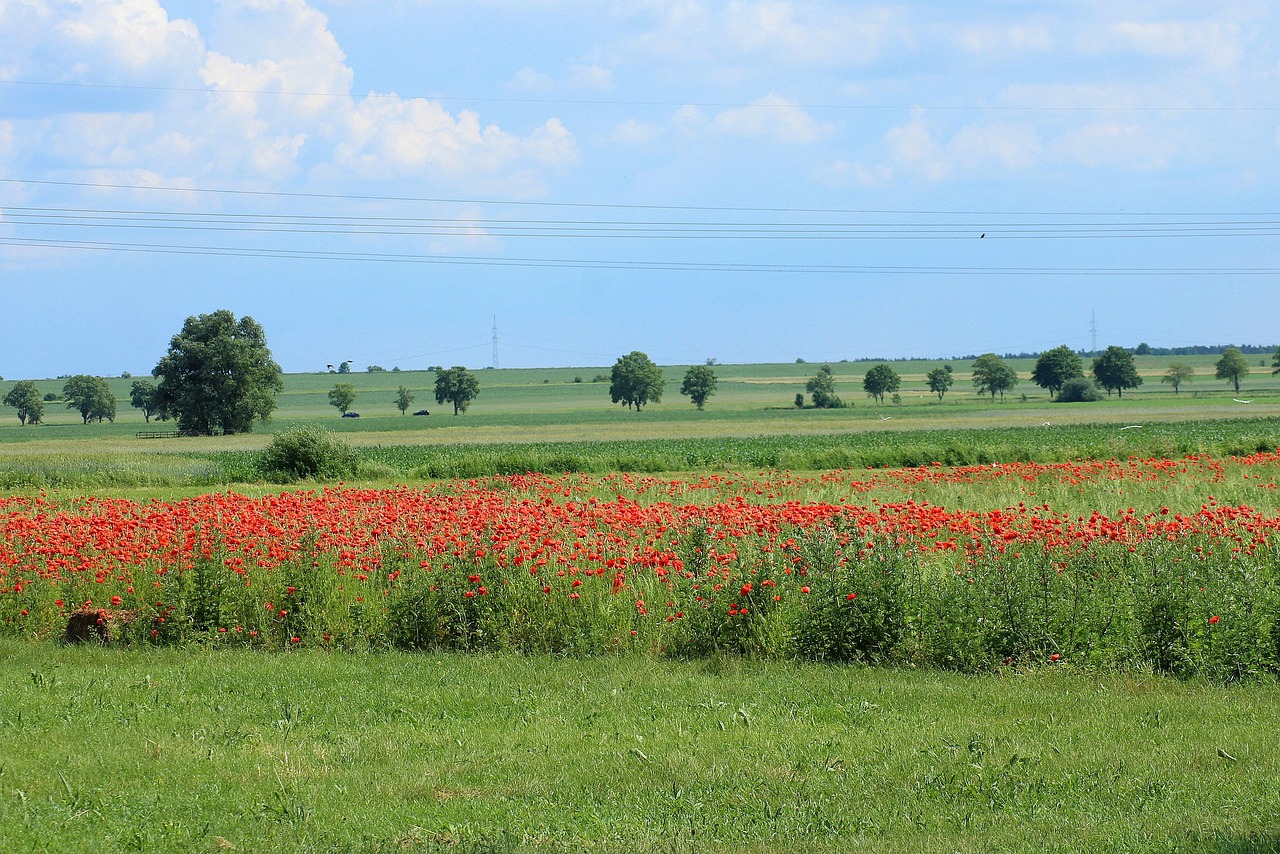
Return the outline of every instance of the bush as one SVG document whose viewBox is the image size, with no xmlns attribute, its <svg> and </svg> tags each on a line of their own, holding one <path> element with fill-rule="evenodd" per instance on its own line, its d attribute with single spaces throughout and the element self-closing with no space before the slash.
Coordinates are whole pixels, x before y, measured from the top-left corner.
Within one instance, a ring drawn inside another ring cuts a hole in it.
<svg viewBox="0 0 1280 854">
<path fill-rule="evenodd" d="M 1057 402 L 1091 402 L 1101 399 L 1101 395 L 1096 383 L 1086 378 L 1076 377 L 1065 381 L 1057 397 Z"/>
<path fill-rule="evenodd" d="M 346 443 L 324 430 L 306 426 L 292 428 L 286 432 L 275 435 L 259 457 L 258 468 L 265 477 L 286 482 L 303 478 L 337 478 L 353 475 L 357 468 L 357 455 Z"/>
</svg>

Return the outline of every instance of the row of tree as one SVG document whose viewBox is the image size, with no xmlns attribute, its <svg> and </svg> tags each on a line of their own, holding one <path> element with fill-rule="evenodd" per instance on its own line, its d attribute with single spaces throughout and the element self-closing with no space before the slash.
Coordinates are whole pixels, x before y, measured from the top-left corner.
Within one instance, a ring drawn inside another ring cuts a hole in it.
<svg viewBox="0 0 1280 854">
<path fill-rule="evenodd" d="M 283 388 L 282 369 L 272 358 L 262 327 L 250 317 L 237 318 L 227 309 L 188 318 L 151 374 L 157 382 L 135 380 L 129 399 L 147 418 L 174 419 L 181 433 L 200 435 L 249 432 L 255 420 L 267 421 Z M 1040 354 L 1030 379 L 1059 400 L 1080 399 L 1067 394 L 1086 394 L 1095 386 L 1119 394 L 1142 383 L 1129 349 L 1113 345 L 1091 361 L 1092 382 L 1085 378 L 1082 358 L 1065 345 Z M 634 351 L 618 359 L 609 375 L 611 400 L 637 412 L 646 404 L 660 401 L 665 385 L 662 371 L 644 352 Z M 66 379 L 61 396 L 85 421 L 114 421 L 117 403 L 105 378 L 79 375 Z M 435 401 L 452 404 L 456 416 L 479 394 L 479 380 L 470 370 L 459 366 L 436 369 Z M 979 395 L 1003 396 L 1020 381 L 1016 373 L 1000 356 L 989 352 L 974 359 L 972 381 Z M 3 397 L 2 404 L 15 408 L 22 425 L 40 423 L 51 395 L 42 396 L 33 382 L 21 380 Z M 718 387 L 713 359 L 687 370 L 680 392 L 701 410 Z M 900 375 L 884 361 L 867 370 L 862 388 L 879 402 L 900 388 Z M 831 366 L 824 366 L 805 385 L 816 408 L 841 407 Z M 1232 382 L 1237 392 L 1250 367 L 1239 349 L 1228 346 L 1215 366 L 1215 377 Z M 952 367 L 947 364 L 927 372 L 928 388 L 942 399 L 954 382 Z M 329 393 L 329 402 L 346 415 L 357 393 L 351 384 L 339 383 Z M 1162 379 L 1176 390 L 1195 374 L 1189 366 L 1175 362 Z M 416 397 L 401 385 L 395 401 L 403 415 Z M 1280 348 L 1276 349 L 1273 374 L 1280 374 Z M 796 404 L 802 407 L 805 397 L 798 393 Z"/>
<path fill-rule="evenodd" d="M 1086 377 L 1082 357 L 1064 345 L 1040 354 L 1031 374 L 1031 381 L 1050 392 L 1050 398 L 1066 401 L 1095 399 L 1095 387 L 1122 396 L 1125 389 L 1135 388 L 1144 382 L 1137 370 L 1132 353 L 1124 347 L 1111 346 L 1091 361 L 1092 380 Z M 979 396 L 989 395 L 993 401 L 1017 385 L 1019 377 L 1003 358 L 993 353 L 977 356 L 973 361 L 972 382 Z M 888 363 L 882 362 L 867 370 L 862 385 L 867 395 L 883 403 L 885 395 L 897 392 L 901 384 L 901 377 Z M 835 392 L 834 376 L 830 365 L 824 365 L 805 385 L 815 408 L 838 408 L 844 405 Z M 1237 348 L 1227 347 L 1215 365 L 1215 378 L 1231 382 L 1238 394 L 1242 378 L 1250 373 L 1248 361 Z M 942 400 L 954 383 L 953 369 L 949 364 L 928 371 L 926 378 L 928 388 Z M 1191 381 L 1195 374 L 1194 369 L 1184 363 L 1172 363 L 1162 378 L 1162 382 L 1172 385 L 1176 394 L 1181 384 Z M 1276 348 L 1272 374 L 1280 374 L 1280 348 Z M 796 407 L 804 406 L 804 394 L 796 394 Z"/>
</svg>

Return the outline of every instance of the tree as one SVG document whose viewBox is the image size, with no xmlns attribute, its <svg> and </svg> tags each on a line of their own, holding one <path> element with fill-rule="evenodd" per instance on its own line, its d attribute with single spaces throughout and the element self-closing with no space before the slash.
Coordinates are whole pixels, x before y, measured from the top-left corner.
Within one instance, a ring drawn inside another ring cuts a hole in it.
<svg viewBox="0 0 1280 854">
<path fill-rule="evenodd" d="M 395 402 L 396 405 L 403 415 L 405 414 L 415 400 L 415 396 L 409 389 L 404 386 L 399 386 Z"/>
<path fill-rule="evenodd" d="M 441 404 L 448 402 L 453 404 L 455 416 L 466 410 L 470 402 L 479 395 L 479 384 L 475 375 L 464 367 L 456 366 L 446 369 L 438 369 L 435 384 L 435 400 Z"/>
<path fill-rule="evenodd" d="M 1232 347 L 1226 347 L 1223 352 L 1221 357 L 1215 364 L 1215 378 L 1232 382 L 1235 392 L 1239 394 L 1241 378 L 1249 373 L 1249 367 L 1247 361 L 1238 348 Z"/>
<path fill-rule="evenodd" d="M 973 363 L 972 381 L 979 395 L 989 394 L 993 401 L 998 392 L 1002 401 L 1006 391 L 1011 390 L 1018 381 L 1017 373 L 993 352 L 979 356 Z"/>
<path fill-rule="evenodd" d="M 707 399 L 714 394 L 717 384 L 717 378 L 709 360 L 708 364 L 690 367 L 684 378 L 680 393 L 689 397 L 698 410 L 703 410 Z"/>
<path fill-rule="evenodd" d="M 62 389 L 62 396 L 67 402 L 67 408 L 76 410 L 81 414 L 83 423 L 87 424 L 92 420 L 100 422 L 106 420 L 113 422 L 116 414 L 116 399 L 105 379 L 87 375 L 77 375 L 68 378 Z"/>
<path fill-rule="evenodd" d="M 21 425 L 40 423 L 44 410 L 44 401 L 34 382 L 24 380 L 16 383 L 3 399 L 3 404 L 16 409 Z"/>
<path fill-rule="evenodd" d="M 810 394 L 815 408 L 839 408 L 842 404 L 838 396 L 834 394 L 835 384 L 831 365 L 823 365 L 815 376 L 806 382 L 806 391 Z"/>
<path fill-rule="evenodd" d="M 1084 376 L 1082 363 L 1078 355 L 1064 344 L 1039 355 L 1031 376 L 1033 382 L 1049 391 L 1051 398 L 1058 394 L 1066 380 Z"/>
<path fill-rule="evenodd" d="M 863 383 L 864 389 L 869 396 L 883 403 L 885 393 L 891 393 L 899 391 L 901 380 L 899 374 L 890 366 L 885 363 L 879 363 L 866 372 Z"/>
<path fill-rule="evenodd" d="M 338 409 L 344 416 L 354 402 L 357 395 L 355 387 L 348 383 L 337 383 L 328 393 L 328 397 L 330 404 Z"/>
<path fill-rule="evenodd" d="M 660 402 L 665 383 L 661 369 L 641 351 L 633 351 L 618 359 L 612 369 L 610 379 L 610 393 L 612 402 L 623 404 L 639 412 L 643 405 L 650 402 Z"/>
<path fill-rule="evenodd" d="M 1112 345 L 1092 362 L 1092 371 L 1098 383 L 1110 393 L 1114 389 L 1122 398 L 1124 388 L 1135 388 L 1142 384 L 1143 380 L 1138 374 L 1131 354 L 1123 347 Z"/>
<path fill-rule="evenodd" d="M 1171 384 L 1177 394 L 1182 383 L 1191 381 L 1195 373 L 1192 367 L 1184 363 L 1173 363 L 1168 368 L 1161 380 L 1162 383 Z"/>
<path fill-rule="evenodd" d="M 149 380 L 138 379 L 132 382 L 130 394 L 130 402 L 133 407 L 143 411 L 145 421 L 149 423 L 151 417 L 159 413 L 159 408 L 157 402 L 157 387 Z"/>
<path fill-rule="evenodd" d="M 169 350 L 151 373 L 160 380 L 157 390 L 157 402 L 160 412 L 176 417 L 181 432 L 205 435 L 249 432 L 255 419 L 265 422 L 276 407 L 276 397 L 283 389 L 280 366 L 273 360 L 262 327 L 248 315 L 238 320 L 226 309 L 211 313 L 188 317 L 180 333 L 171 339 Z"/>
<path fill-rule="evenodd" d="M 1272 364 L 1274 369 L 1272 372 L 1273 375 L 1280 374 L 1280 347 L 1278 347 L 1273 357 L 1273 362 Z"/>
<path fill-rule="evenodd" d="M 946 393 L 953 384 L 953 373 L 949 365 L 931 370 L 926 376 L 930 391 L 936 393 L 941 401 Z"/>
</svg>

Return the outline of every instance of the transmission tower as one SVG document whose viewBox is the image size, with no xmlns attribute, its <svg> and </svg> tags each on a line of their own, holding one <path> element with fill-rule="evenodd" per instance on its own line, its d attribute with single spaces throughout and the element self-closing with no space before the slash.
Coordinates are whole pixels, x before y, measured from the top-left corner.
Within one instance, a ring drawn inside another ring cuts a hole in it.
<svg viewBox="0 0 1280 854">
<path fill-rule="evenodd" d="M 496 317 L 494 315 L 492 331 L 492 367 L 496 370 L 499 366 L 498 343 L 498 329 L 496 323 Z"/>
</svg>

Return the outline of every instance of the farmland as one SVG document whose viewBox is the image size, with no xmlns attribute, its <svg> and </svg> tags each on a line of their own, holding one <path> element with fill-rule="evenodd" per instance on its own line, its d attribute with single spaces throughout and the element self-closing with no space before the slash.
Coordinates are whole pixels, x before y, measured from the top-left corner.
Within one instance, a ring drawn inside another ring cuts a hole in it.
<svg viewBox="0 0 1280 854">
<path fill-rule="evenodd" d="M 290 376 L 274 422 L 254 436 L 138 440 L 142 416 L 125 409 L 115 424 L 0 426 L 0 655 L 6 664 L 0 690 L 0 835 L 30 850 L 192 850 L 777 850 L 1277 850 L 1276 674 L 1280 665 L 1280 382 L 1261 366 L 1236 393 L 1202 375 L 1176 395 L 1158 382 L 1164 358 L 1140 361 L 1147 383 L 1122 399 L 1056 405 L 1026 380 L 1002 403 L 976 400 L 957 363 L 958 386 L 941 401 L 921 388 L 930 363 L 896 365 L 905 380 L 900 403 L 880 406 L 860 396 L 861 364 L 832 365 L 848 410 L 798 410 L 789 404 L 817 365 L 717 366 L 722 386 L 703 413 L 674 395 L 637 413 L 610 404 L 600 368 L 481 372 L 482 394 L 464 416 L 401 416 L 390 404 L 399 384 L 426 396 L 430 376 L 407 371 L 341 376 L 358 387 L 360 419 L 340 419 L 324 398 L 334 375 Z M 273 484 L 254 465 L 271 431 L 321 423 L 357 449 L 359 475 L 344 483 Z M 72 613 L 88 613 L 112 645 L 64 648 L 55 643 Z"/>
</svg>

